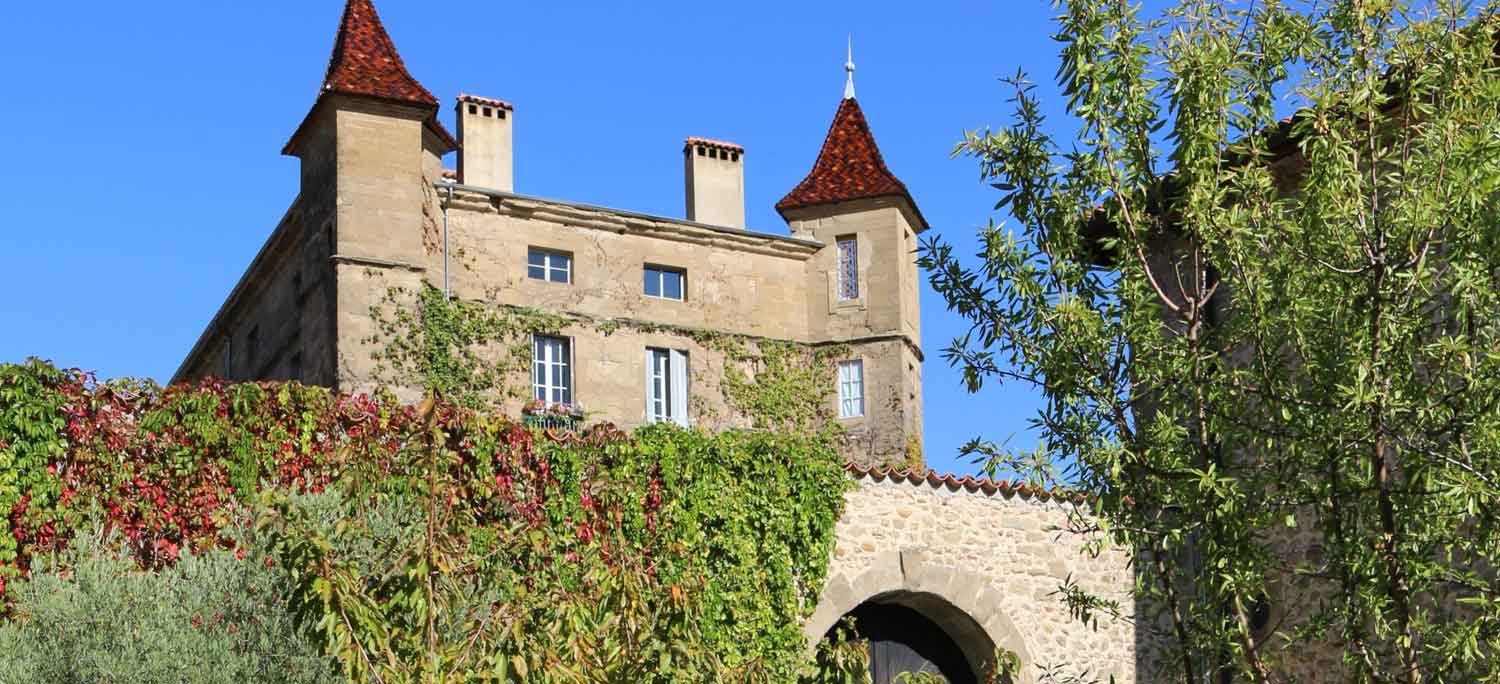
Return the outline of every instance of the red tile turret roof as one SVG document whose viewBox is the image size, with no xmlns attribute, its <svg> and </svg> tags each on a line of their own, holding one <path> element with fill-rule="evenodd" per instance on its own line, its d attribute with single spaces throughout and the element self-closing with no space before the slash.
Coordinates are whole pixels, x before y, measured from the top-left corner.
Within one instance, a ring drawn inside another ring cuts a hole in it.
<svg viewBox="0 0 1500 684">
<path fill-rule="evenodd" d="M 370 96 L 400 102 L 436 107 L 439 101 L 409 73 L 381 21 L 371 0 L 348 0 L 322 87 L 323 92 Z"/>
<path fill-rule="evenodd" d="M 806 207 L 860 199 L 894 196 L 906 199 L 915 213 L 916 205 L 905 185 L 887 168 L 857 100 L 847 97 L 841 103 L 812 170 L 799 184 L 775 206 L 784 217 L 789 210 Z"/>
<path fill-rule="evenodd" d="M 435 116 L 440 105 L 438 99 L 410 74 L 379 17 L 371 0 L 347 0 L 318 99 L 330 94 L 368 97 L 430 109 L 431 113 L 423 123 L 450 148 L 457 148 L 457 142 Z M 282 152 L 291 154 L 302 129 L 300 127 Z"/>
</svg>

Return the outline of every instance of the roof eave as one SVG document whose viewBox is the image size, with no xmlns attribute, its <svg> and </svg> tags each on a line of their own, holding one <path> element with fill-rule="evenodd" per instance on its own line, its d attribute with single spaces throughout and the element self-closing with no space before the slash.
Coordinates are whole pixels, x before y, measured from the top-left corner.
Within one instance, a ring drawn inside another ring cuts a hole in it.
<svg viewBox="0 0 1500 684">
<path fill-rule="evenodd" d="M 909 191 L 903 189 L 899 192 L 887 192 L 833 199 L 815 202 L 789 202 L 785 199 L 777 204 L 775 208 L 782 218 L 788 222 L 795 220 L 791 213 L 803 210 L 830 206 L 850 202 L 887 198 L 898 198 L 904 201 L 914 220 L 913 231 L 919 234 L 925 232 L 930 226 Z"/>
<path fill-rule="evenodd" d="M 319 96 L 307 114 L 284 146 L 281 153 L 286 156 L 300 156 L 297 147 L 305 130 L 314 118 L 320 106 L 324 104 L 331 95 L 353 98 L 366 99 L 372 101 L 409 107 L 429 112 L 423 121 L 424 126 L 434 134 L 446 147 L 443 154 L 457 150 L 459 145 L 456 139 L 437 118 L 439 105 L 400 99 L 386 98 L 367 94 L 346 92 L 335 90 L 324 90 Z"/>
</svg>

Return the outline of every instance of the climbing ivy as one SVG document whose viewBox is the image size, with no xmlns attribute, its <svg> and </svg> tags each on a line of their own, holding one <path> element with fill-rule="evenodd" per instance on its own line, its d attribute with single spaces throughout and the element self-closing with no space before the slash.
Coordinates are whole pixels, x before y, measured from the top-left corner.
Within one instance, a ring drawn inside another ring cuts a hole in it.
<svg viewBox="0 0 1500 684">
<path fill-rule="evenodd" d="M 811 434 L 831 443 L 844 433 L 832 410 L 837 362 L 848 354 L 848 345 L 817 345 L 625 319 L 604 319 L 575 314 L 557 314 L 533 309 L 452 298 L 428 284 L 416 292 L 393 287 L 370 313 L 378 331 L 365 341 L 372 346 L 378 382 L 391 386 L 431 388 L 467 407 L 477 407 L 529 398 L 532 334 L 558 334 L 569 327 L 589 329 L 608 337 L 623 329 L 641 333 L 676 334 L 724 357 L 724 373 L 718 384 L 724 403 L 733 414 L 755 428 Z"/>
<path fill-rule="evenodd" d="M 736 411 L 751 418 L 755 427 L 778 430 L 811 431 L 829 438 L 842 434 L 842 427 L 836 422 L 830 398 L 835 384 L 837 362 L 847 354 L 848 346 L 838 345 L 815 347 L 782 341 L 760 340 L 752 343 L 744 338 L 731 336 L 710 340 L 705 346 L 725 353 L 728 360 L 723 385 L 726 400 Z"/>
<path fill-rule="evenodd" d="M 529 388 L 513 381 L 529 371 L 532 351 L 529 337 L 533 334 L 555 334 L 574 321 L 571 317 L 519 307 L 496 307 L 446 296 L 441 290 L 425 284 L 415 293 L 402 288 L 390 288 L 380 303 L 369 310 L 377 332 L 364 341 L 372 346 L 377 382 L 394 387 L 425 387 L 470 408 L 482 407 L 496 399 L 526 399 Z"/>
<path fill-rule="evenodd" d="M 283 383 L 181 385 L 163 389 L 149 382 L 97 382 L 86 375 L 36 362 L 0 368 L 1 481 L 13 484 L 4 537 L 11 542 L 6 575 L 23 579 L 37 557 L 54 555 L 80 533 L 103 525 L 122 552 L 147 573 L 175 567 L 181 558 L 227 548 L 246 563 L 269 564 L 285 572 L 285 607 L 354 682 L 504 681 L 508 682 L 679 681 L 791 682 L 810 671 L 799 623 L 817 604 L 848 482 L 832 449 L 816 438 L 763 431 L 698 432 L 657 425 L 627 435 L 605 424 L 575 433 L 544 432 L 453 402 L 430 399 L 414 408 L 387 396 L 353 396 Z M 254 519 L 253 539 L 233 533 Z M 8 619 L 28 620 L 26 609 Z"/>
</svg>

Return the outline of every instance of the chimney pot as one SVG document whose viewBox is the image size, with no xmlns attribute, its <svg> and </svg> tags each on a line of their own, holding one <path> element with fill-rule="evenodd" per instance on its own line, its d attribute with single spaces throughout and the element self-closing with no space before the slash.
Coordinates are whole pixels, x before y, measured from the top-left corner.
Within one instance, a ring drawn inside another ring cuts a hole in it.
<svg viewBox="0 0 1500 684">
<path fill-rule="evenodd" d="M 459 183 L 514 193 L 513 164 L 513 106 L 504 101 L 464 94 L 457 97 L 456 109 L 459 146 L 458 179 Z"/>
<path fill-rule="evenodd" d="M 734 143 L 693 137 L 686 140 L 684 148 L 687 220 L 696 222 L 745 229 L 744 172 L 744 148 Z"/>
</svg>

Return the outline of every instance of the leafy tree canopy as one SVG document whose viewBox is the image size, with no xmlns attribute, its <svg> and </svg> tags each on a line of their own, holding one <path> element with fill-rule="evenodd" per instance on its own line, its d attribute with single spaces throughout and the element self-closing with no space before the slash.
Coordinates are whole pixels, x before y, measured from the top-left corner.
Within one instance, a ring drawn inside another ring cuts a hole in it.
<svg viewBox="0 0 1500 684">
<path fill-rule="evenodd" d="M 983 228 L 976 266 L 937 237 L 925 241 L 921 259 L 937 291 L 972 327 L 945 352 L 974 389 L 989 381 L 1032 383 L 1047 399 L 1036 420 L 1043 444 L 1028 454 L 977 441 L 969 447 L 992 465 L 1078 486 L 1098 497 L 1102 518 L 1079 529 L 1128 547 L 1140 571 L 1138 618 L 1160 648 L 1154 662 L 1182 682 L 1203 682 L 1224 673 L 1255 681 L 1500 682 L 1500 588 L 1493 569 L 1500 554 L 1500 304 L 1500 81 L 1495 4 L 1446 1 L 1219 2 L 1183 0 L 1152 21 L 1122 0 L 1067 0 L 1056 3 L 1066 121 L 1048 120 L 1035 87 L 1017 76 L 1009 126 L 967 134 L 958 151 L 976 159 L 1014 223 Z"/>
</svg>

